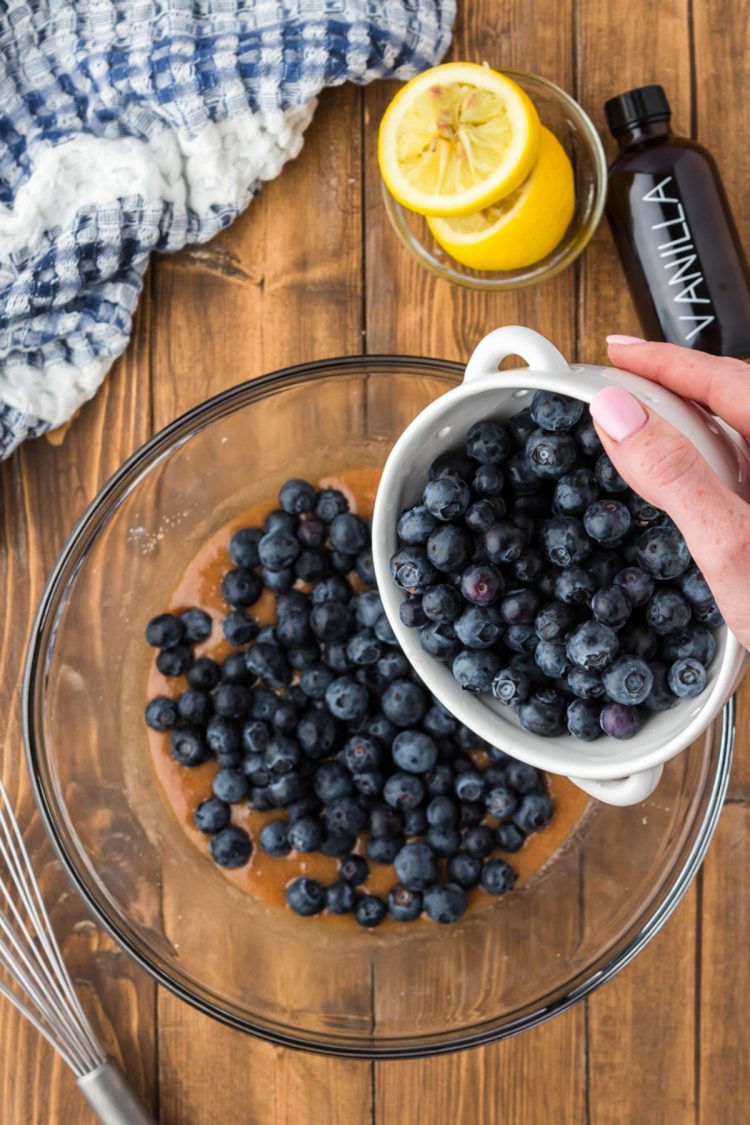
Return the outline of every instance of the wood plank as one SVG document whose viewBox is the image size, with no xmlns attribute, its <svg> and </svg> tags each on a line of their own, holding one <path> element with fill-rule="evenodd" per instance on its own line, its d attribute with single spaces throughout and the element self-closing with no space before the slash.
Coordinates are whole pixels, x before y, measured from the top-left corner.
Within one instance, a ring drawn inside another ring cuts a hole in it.
<svg viewBox="0 0 750 1125">
<path fill-rule="evenodd" d="M 592 1125 L 650 1121 L 657 1115 L 667 1121 L 686 1121 L 692 1111 L 694 1066 L 695 898 L 694 889 L 662 932 L 631 966 L 589 1000 L 589 1106 Z M 594 0 L 580 0 L 578 12 L 580 99 L 604 136 L 608 155 L 617 149 L 604 124 L 603 103 L 607 98 L 630 87 L 655 82 L 663 84 L 673 105 L 676 126 L 690 128 L 690 77 L 687 2 L 675 0 L 649 8 L 648 18 L 638 19 L 632 9 L 603 6 Z M 606 224 L 601 225 L 582 262 L 581 356 L 590 362 L 606 362 L 605 335 L 609 332 L 638 333 L 638 325 Z"/>
<path fill-rule="evenodd" d="M 153 337 L 155 381 L 152 407 L 158 427 L 195 403 L 239 381 L 279 367 L 326 356 L 357 353 L 361 350 L 361 262 L 360 91 L 347 87 L 324 94 L 301 156 L 257 198 L 231 229 L 208 244 L 158 262 L 154 293 L 159 314 Z M 162 1121 L 169 1125 L 190 1121 L 208 1125 L 238 1118 L 249 1122 L 359 1122 L 369 1119 L 370 1066 L 278 1049 L 217 1025 L 160 990 L 159 1025 Z M 164 907 L 167 930 L 178 925 L 169 896 Z M 236 958 L 239 951 L 212 949 L 212 957 Z"/>
<path fill-rule="evenodd" d="M 693 21 L 695 49 L 695 100 L 694 113 L 697 139 L 707 147 L 717 161 L 743 245 L 750 253 L 750 152 L 746 143 L 739 141 L 750 133 L 750 106 L 745 95 L 743 80 L 747 48 L 750 37 L 750 5 L 732 0 L 694 0 Z M 736 753 L 730 785 L 730 796 L 750 799 L 750 754 Z M 746 679 L 739 693 L 737 720 L 737 746 L 744 747 L 750 735 L 750 680 Z"/>
<path fill-rule="evenodd" d="M 750 901 L 745 874 L 750 867 L 750 810 L 747 806 L 731 804 L 725 807 L 704 866 L 701 909 L 702 949 L 700 986 L 699 1119 L 701 1125 L 739 1121 L 745 1115 L 750 1091 L 750 1040 L 747 1034 L 747 1014 L 750 1004 Z"/>
<path fill-rule="evenodd" d="M 575 349 L 575 270 L 571 270 L 540 286 L 503 295 L 460 289 L 430 275 L 406 253 L 391 229 L 383 206 L 376 156 L 376 135 L 380 117 L 394 90 L 393 84 L 376 84 L 366 90 L 366 252 L 367 350 L 372 353 L 393 351 L 465 359 L 485 332 L 505 323 L 527 324 L 546 334 L 571 357 Z M 376 1120 L 388 1123 L 404 1121 L 404 1106 L 409 1106 L 409 1120 L 418 1125 L 431 1121 L 505 1121 L 527 1125 L 550 1121 L 579 1121 L 583 1119 L 585 1050 L 583 1008 L 579 1008 L 534 1031 L 502 1043 L 456 1055 L 405 1063 L 376 1063 Z M 545 0 L 515 1 L 499 6 L 486 0 L 461 6 L 450 58 L 486 61 L 500 69 L 514 67 L 546 75 L 573 93 L 573 5 L 569 0 L 553 5 Z"/>
<path fill-rule="evenodd" d="M 94 1026 L 107 1050 L 121 1061 L 135 1089 L 152 1105 L 156 1104 L 154 1004 L 156 986 L 95 925 L 54 857 L 33 805 L 22 757 L 20 706 L 9 699 L 18 695 L 28 634 L 45 579 L 72 525 L 108 475 L 148 436 L 149 361 L 150 307 L 147 294 L 135 322 L 133 341 L 125 357 L 117 363 L 94 401 L 85 406 L 57 446 L 44 439 L 29 443 L 2 468 L 4 537 L 0 565 L 3 586 L 7 591 L 0 652 L 0 682 L 6 705 L 6 729 L 1 772 L 23 827 L 49 912 L 67 963 Z M 45 1125 L 52 1121 L 85 1125 L 95 1120 L 75 1087 L 73 1076 L 34 1030 L 5 1001 L 0 1006 L 0 1102 L 3 1122 Z"/>
</svg>

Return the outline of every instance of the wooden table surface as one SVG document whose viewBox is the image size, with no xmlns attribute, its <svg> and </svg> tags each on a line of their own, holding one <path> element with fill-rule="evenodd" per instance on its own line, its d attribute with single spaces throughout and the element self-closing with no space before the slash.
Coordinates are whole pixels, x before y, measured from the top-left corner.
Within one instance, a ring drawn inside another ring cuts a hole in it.
<svg viewBox="0 0 750 1125">
<path fill-rule="evenodd" d="M 157 987 L 92 922 L 53 857 L 33 807 L 22 763 L 19 681 L 32 615 L 57 552 L 82 509 L 115 468 L 154 431 L 204 398 L 249 377 L 292 363 L 340 354 L 399 352 L 465 359 L 480 336 L 504 322 L 527 324 L 550 336 L 566 355 L 596 363 L 605 360 L 604 333 L 639 331 L 605 224 L 579 264 L 551 283 L 501 297 L 457 289 L 422 272 L 401 250 L 384 216 L 375 157 L 376 127 L 393 87 L 377 83 L 363 91 L 349 86 L 325 93 L 301 154 L 225 234 L 206 245 L 155 262 L 146 280 L 130 348 L 57 447 L 43 440 L 28 444 L 2 468 L 4 534 L 0 557 L 6 600 L 0 659 L 0 688 L 7 733 L 2 775 L 19 808 L 64 950 L 101 1036 L 166 1125 L 365 1125 L 494 1125 L 647 1123 L 729 1125 L 747 1119 L 750 1079 L 747 1012 L 750 1005 L 750 692 L 740 698 L 737 752 L 729 798 L 704 868 L 668 924 L 633 964 L 584 1003 L 515 1040 L 432 1060 L 400 1062 L 339 1061 L 276 1048 L 221 1027 Z M 750 245 L 750 116 L 743 71 L 750 27 L 749 0 L 629 0 L 464 0 L 450 57 L 539 72 L 575 94 L 603 131 L 603 99 L 631 86 L 658 81 L 668 90 L 677 128 L 707 143 L 718 159 L 746 245 Z M 62 1063 L 6 1003 L 0 1006 L 0 1121 L 5 1125 L 87 1125 L 92 1120 Z"/>
</svg>

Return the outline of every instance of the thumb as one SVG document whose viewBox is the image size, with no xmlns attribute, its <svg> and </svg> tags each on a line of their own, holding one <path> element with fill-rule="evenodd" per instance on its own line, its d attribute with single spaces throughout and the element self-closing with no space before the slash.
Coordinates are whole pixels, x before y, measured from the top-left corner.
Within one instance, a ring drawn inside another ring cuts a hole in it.
<svg viewBox="0 0 750 1125">
<path fill-rule="evenodd" d="M 603 445 L 614 466 L 631 487 L 651 504 L 666 511 L 682 532 L 695 562 L 703 573 L 726 620 L 741 643 L 750 648 L 750 610 L 746 589 L 746 576 L 750 567 L 750 507 L 723 484 L 692 443 L 658 414 L 648 412 L 639 400 L 619 386 L 612 385 L 599 392 L 591 401 L 590 411 Z"/>
</svg>

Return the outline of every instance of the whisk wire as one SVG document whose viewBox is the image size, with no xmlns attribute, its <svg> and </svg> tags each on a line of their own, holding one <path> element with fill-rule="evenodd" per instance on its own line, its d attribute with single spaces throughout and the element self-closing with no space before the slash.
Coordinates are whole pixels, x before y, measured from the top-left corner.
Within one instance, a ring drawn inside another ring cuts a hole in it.
<svg viewBox="0 0 750 1125">
<path fill-rule="evenodd" d="M 104 1052 L 95 1037 L 74 990 L 48 919 L 27 851 L 11 808 L 7 792 L 0 780 L 0 852 L 15 890 L 34 930 L 32 934 L 5 881 L 0 874 L 0 888 L 11 918 L 0 912 L 0 929 L 6 940 L 0 939 L 0 961 L 38 1011 L 38 1015 L 10 988 L 0 981 L 0 989 L 62 1055 L 79 1077 L 93 1070 L 105 1061 Z"/>
</svg>

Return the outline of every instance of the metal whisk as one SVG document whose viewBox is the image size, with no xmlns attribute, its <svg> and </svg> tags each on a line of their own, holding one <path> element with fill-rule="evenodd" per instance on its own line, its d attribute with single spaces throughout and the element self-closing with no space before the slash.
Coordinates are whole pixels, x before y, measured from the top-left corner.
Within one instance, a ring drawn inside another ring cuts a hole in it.
<svg viewBox="0 0 750 1125">
<path fill-rule="evenodd" d="M 25 845 L 5 788 L 0 781 L 0 965 L 7 971 L 8 979 L 0 979 L 0 990 L 46 1039 L 75 1073 L 79 1087 L 104 1125 L 154 1125 L 153 1119 L 138 1101 L 117 1066 L 106 1056 L 81 1007 L 49 921 Z"/>
</svg>

